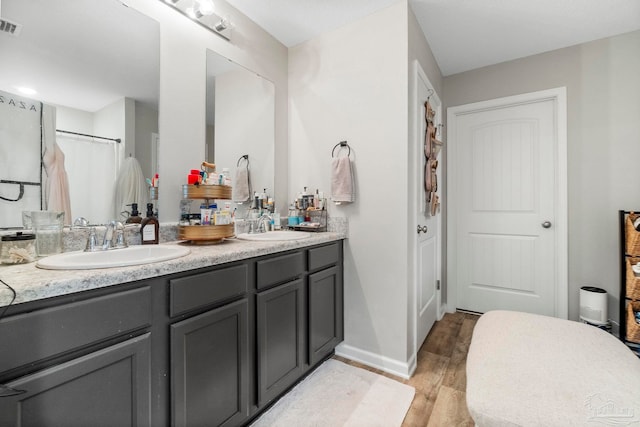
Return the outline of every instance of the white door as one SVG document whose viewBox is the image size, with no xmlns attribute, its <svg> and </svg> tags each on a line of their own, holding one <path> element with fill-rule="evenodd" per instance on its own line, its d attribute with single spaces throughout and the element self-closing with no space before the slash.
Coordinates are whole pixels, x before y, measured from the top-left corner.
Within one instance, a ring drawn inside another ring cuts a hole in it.
<svg viewBox="0 0 640 427">
<path fill-rule="evenodd" d="M 562 164 L 561 140 L 558 98 L 545 93 L 535 96 L 513 97 L 478 105 L 467 110 L 459 109 L 450 116 L 450 150 L 452 158 L 448 169 L 454 183 L 450 197 L 455 199 L 450 215 L 455 229 L 453 235 L 453 257 L 449 261 L 457 289 L 457 307 L 476 312 L 503 309 L 566 317 L 566 276 L 557 273 L 566 269 L 565 217 L 566 197 L 563 193 L 565 168 Z"/>
<path fill-rule="evenodd" d="M 417 319 L 416 328 L 416 349 L 420 348 L 432 326 L 439 316 L 440 294 L 438 287 L 440 276 L 440 208 L 433 217 L 426 207 L 426 198 L 423 184 L 425 165 L 424 142 L 426 126 L 425 115 L 425 103 L 428 99 L 436 114 L 434 121 L 435 125 L 441 123 L 441 103 L 420 66 L 416 62 L 416 89 L 417 93 L 415 109 L 416 131 L 414 137 L 413 154 L 415 177 L 416 182 L 414 198 L 416 205 L 414 217 L 415 249 L 416 259 L 414 276 L 415 280 L 415 299 Z M 442 165 L 437 170 L 439 183 L 441 175 Z M 438 194 L 442 195 L 442 190 L 438 188 Z"/>
</svg>

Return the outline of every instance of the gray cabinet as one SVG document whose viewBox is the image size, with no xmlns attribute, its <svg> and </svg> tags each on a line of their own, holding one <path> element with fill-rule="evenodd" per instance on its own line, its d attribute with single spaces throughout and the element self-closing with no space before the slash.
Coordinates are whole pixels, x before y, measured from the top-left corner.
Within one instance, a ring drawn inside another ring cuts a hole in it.
<svg viewBox="0 0 640 427">
<path fill-rule="evenodd" d="M 227 426 L 238 425 L 248 417 L 249 380 L 248 375 L 249 362 L 248 345 L 248 302 L 246 298 L 171 325 L 171 378 L 173 402 L 173 426 Z"/>
<path fill-rule="evenodd" d="M 342 278 L 338 266 L 334 266 L 316 273 L 310 274 L 308 280 L 308 291 L 309 311 L 308 315 L 309 329 L 308 345 L 309 359 L 309 364 L 313 366 L 328 356 L 343 339 L 343 293 Z"/>
<path fill-rule="evenodd" d="M 314 366 L 332 353 L 336 345 L 343 341 L 343 301 L 342 246 L 341 242 L 338 242 L 312 248 L 307 251 L 308 255 L 308 268 L 309 272 L 308 281 L 308 316 L 309 328 L 308 345 L 309 365 Z"/>
<path fill-rule="evenodd" d="M 333 242 L 125 284 L 17 305 L 10 308 L 10 315 L 0 320 L 0 383 L 26 392 L 19 395 L 0 397 L 0 426 L 154 426 L 236 426 L 246 424 L 330 354 L 343 337 L 342 242 Z"/>
<path fill-rule="evenodd" d="M 305 329 L 304 316 L 306 312 L 304 301 L 304 283 L 302 279 L 298 279 L 257 294 L 256 303 L 257 316 L 256 321 L 258 377 L 258 406 L 263 406 L 279 395 L 300 378 L 304 372 L 304 349 Z"/>
<path fill-rule="evenodd" d="M 150 336 L 148 333 L 88 354 L 58 365 L 21 377 L 7 384 L 14 389 L 26 391 L 23 394 L 0 398 L 0 425 L 7 426 L 37 427 L 42 426 L 54 427 L 115 426 L 151 426 L 150 347 Z"/>
</svg>

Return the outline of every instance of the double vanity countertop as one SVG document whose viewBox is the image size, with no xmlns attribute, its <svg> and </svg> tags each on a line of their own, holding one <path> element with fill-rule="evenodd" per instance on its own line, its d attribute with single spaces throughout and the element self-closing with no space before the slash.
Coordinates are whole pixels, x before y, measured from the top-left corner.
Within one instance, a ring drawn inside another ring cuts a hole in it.
<svg viewBox="0 0 640 427">
<path fill-rule="evenodd" d="M 6 266 L 0 266 L 0 279 L 13 288 L 17 294 L 13 304 L 17 304 L 130 282 L 172 274 L 270 254 L 344 239 L 346 234 L 333 232 L 321 232 L 304 239 L 284 241 L 250 241 L 234 239 L 226 239 L 221 243 L 213 245 L 194 245 L 178 242 L 162 243 L 166 245 L 180 245 L 190 249 L 190 253 L 183 257 L 161 262 L 125 267 L 84 270 L 49 270 L 38 268 L 35 263 Z M 0 308 L 11 303 L 12 293 L 4 286 L 0 285 Z"/>
</svg>

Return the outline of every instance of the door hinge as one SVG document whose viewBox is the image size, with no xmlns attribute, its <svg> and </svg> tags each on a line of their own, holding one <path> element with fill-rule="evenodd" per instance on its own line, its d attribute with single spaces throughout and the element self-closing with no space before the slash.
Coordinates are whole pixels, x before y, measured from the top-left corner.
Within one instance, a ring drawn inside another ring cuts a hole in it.
<svg viewBox="0 0 640 427">
<path fill-rule="evenodd" d="M 436 289 L 439 290 L 441 289 L 440 282 L 440 280 L 437 280 L 436 283 Z"/>
</svg>

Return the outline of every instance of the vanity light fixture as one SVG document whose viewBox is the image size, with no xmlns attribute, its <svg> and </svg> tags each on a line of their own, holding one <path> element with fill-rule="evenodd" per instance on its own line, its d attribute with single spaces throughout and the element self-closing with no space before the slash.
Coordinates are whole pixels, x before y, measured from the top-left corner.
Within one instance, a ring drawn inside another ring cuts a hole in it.
<svg viewBox="0 0 640 427">
<path fill-rule="evenodd" d="M 227 40 L 231 39 L 231 28 L 232 26 L 227 17 L 222 17 L 216 14 L 216 9 L 214 4 L 214 0 L 159 0 L 187 16 L 195 22 L 207 28 L 216 34 Z"/>
</svg>

